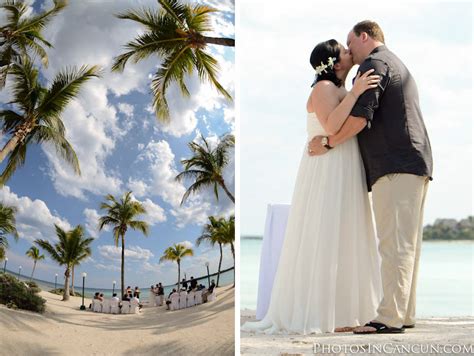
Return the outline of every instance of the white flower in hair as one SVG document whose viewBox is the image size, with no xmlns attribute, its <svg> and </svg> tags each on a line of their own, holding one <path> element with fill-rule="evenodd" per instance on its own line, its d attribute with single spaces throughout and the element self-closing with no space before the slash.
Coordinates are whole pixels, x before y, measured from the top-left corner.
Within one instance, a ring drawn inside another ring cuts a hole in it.
<svg viewBox="0 0 474 356">
<path fill-rule="evenodd" d="M 321 65 L 317 66 L 315 70 L 316 70 L 316 74 L 317 76 L 321 74 L 323 72 L 327 73 L 327 68 L 331 68 L 331 70 L 334 66 L 335 62 L 337 59 L 336 57 L 329 57 L 328 60 L 328 64 L 324 64 L 321 60 Z"/>
</svg>

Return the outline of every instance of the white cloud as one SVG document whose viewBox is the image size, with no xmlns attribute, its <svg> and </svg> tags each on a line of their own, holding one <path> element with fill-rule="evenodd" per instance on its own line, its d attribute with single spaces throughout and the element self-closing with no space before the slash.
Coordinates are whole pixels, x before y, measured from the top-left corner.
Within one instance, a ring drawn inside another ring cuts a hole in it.
<svg viewBox="0 0 474 356">
<path fill-rule="evenodd" d="M 193 243 L 187 240 L 183 241 L 176 243 L 185 247 L 185 248 L 192 249 L 194 245 Z"/>
<path fill-rule="evenodd" d="M 17 208 L 16 219 L 17 228 L 20 238 L 33 242 L 36 239 L 45 239 L 51 241 L 56 240 L 56 235 L 54 225 L 55 224 L 66 230 L 70 230 L 72 228 L 69 222 L 65 219 L 52 213 L 44 201 L 37 199 L 33 200 L 28 197 L 20 197 L 10 190 L 9 186 L 3 186 L 0 190 L 0 201 L 7 206 L 13 206 Z"/>
<path fill-rule="evenodd" d="M 127 184 L 127 188 L 131 190 L 136 197 L 142 197 L 146 195 L 147 194 L 148 186 L 144 181 L 136 179 L 130 178 Z"/>
<path fill-rule="evenodd" d="M 178 206 L 185 191 L 184 185 L 174 180 L 178 172 L 174 161 L 175 157 L 167 141 L 161 140 L 160 142 L 152 141 L 148 143 L 143 153 L 138 157 L 141 159 L 146 159 L 149 163 L 149 168 L 151 175 L 150 191 L 159 196 L 167 203 L 173 206 Z"/>
<path fill-rule="evenodd" d="M 147 222 L 152 226 L 153 226 L 166 221 L 166 217 L 164 209 L 157 204 L 154 203 L 149 199 L 148 198 L 143 201 L 142 202 L 143 207 L 145 208 L 147 213 L 145 215 L 143 219 L 143 220 Z"/>
<path fill-rule="evenodd" d="M 98 227 L 100 215 L 95 209 L 85 208 L 87 209 L 84 209 L 83 213 L 85 217 L 85 226 L 86 230 L 91 236 L 95 238 L 99 237 L 100 231 L 99 233 Z M 110 231 L 110 227 L 105 225 L 104 230 L 106 231 Z"/>
<path fill-rule="evenodd" d="M 125 256 L 126 260 L 133 262 L 142 262 L 147 261 L 154 256 L 150 250 L 142 248 L 138 246 L 130 246 L 125 249 Z M 121 247 L 117 247 L 113 245 L 102 245 L 97 247 L 100 255 L 108 260 L 117 261 L 121 261 Z"/>
<path fill-rule="evenodd" d="M 134 106 L 130 104 L 126 103 L 120 103 L 116 106 L 118 106 L 120 112 L 124 114 L 128 117 L 132 117 L 134 113 Z"/>
</svg>

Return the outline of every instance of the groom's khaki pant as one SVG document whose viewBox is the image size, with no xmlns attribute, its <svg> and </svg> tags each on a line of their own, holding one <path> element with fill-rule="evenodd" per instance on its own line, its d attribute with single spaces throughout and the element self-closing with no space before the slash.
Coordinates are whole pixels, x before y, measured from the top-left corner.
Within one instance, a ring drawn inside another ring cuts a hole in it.
<svg viewBox="0 0 474 356">
<path fill-rule="evenodd" d="M 379 178 L 372 188 L 372 198 L 381 258 L 381 272 L 383 292 L 383 298 L 377 310 L 378 315 L 375 320 L 392 327 L 402 327 L 402 325 L 410 325 L 415 323 L 416 293 L 417 278 L 423 230 L 423 213 L 424 203 L 428 186 L 428 178 L 409 174 L 390 174 Z"/>
</svg>

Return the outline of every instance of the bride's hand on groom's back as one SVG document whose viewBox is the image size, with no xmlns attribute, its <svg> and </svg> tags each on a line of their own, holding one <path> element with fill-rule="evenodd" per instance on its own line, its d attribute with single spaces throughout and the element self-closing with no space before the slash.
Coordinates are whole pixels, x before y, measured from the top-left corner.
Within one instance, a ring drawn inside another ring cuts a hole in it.
<svg viewBox="0 0 474 356">
<path fill-rule="evenodd" d="M 329 150 L 323 146 L 321 142 L 324 136 L 316 136 L 312 138 L 312 139 L 308 144 L 308 154 L 311 156 L 315 156 L 324 154 Z"/>
<path fill-rule="evenodd" d="M 381 78 L 379 75 L 375 75 L 371 74 L 376 70 L 374 69 L 369 69 L 362 75 L 358 72 L 356 77 L 352 88 L 350 92 L 354 95 L 356 99 L 364 92 L 369 89 L 376 88 Z"/>
</svg>

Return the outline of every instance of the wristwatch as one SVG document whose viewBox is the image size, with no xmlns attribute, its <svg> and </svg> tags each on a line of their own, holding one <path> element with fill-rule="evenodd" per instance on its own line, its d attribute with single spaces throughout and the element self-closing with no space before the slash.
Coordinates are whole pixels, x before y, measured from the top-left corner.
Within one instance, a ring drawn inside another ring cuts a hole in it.
<svg viewBox="0 0 474 356">
<path fill-rule="evenodd" d="M 324 136 L 321 141 L 321 145 L 326 148 L 328 149 L 332 149 L 333 147 L 329 145 L 329 138 L 326 136 Z"/>
</svg>

